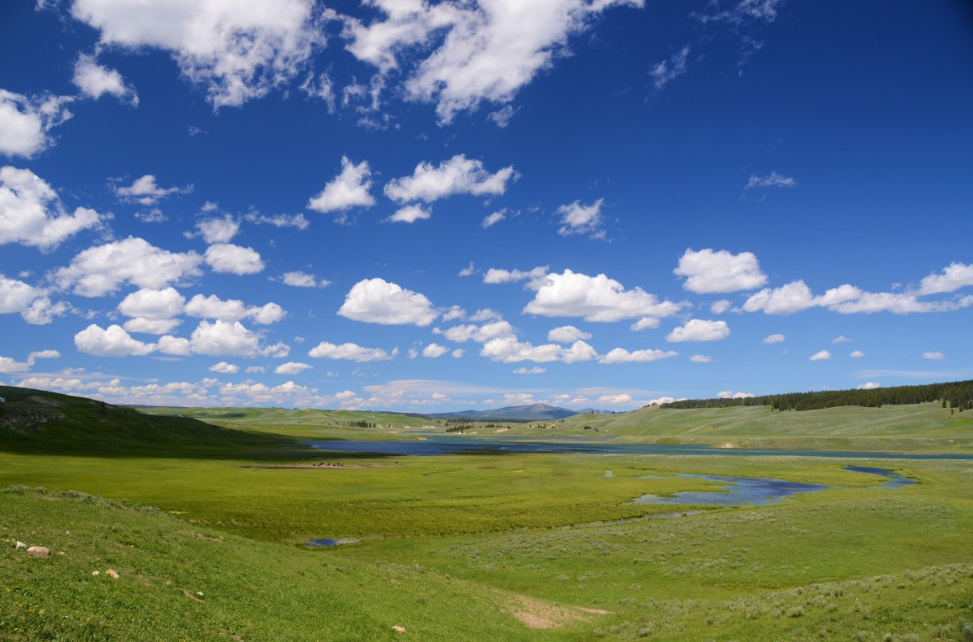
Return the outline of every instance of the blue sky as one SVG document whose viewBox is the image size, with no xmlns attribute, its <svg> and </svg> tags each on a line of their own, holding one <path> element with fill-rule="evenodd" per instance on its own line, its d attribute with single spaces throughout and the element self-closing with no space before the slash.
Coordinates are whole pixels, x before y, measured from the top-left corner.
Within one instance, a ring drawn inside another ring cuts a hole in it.
<svg viewBox="0 0 973 642">
<path fill-rule="evenodd" d="M 747 0 L 667 3 L 632 0 L 317 3 L 307 0 L 226 3 L 216 0 L 42 0 L 4 3 L 0 23 L 0 381 L 127 403 L 367 408 L 429 412 L 531 403 L 627 410 L 664 398 L 709 397 L 918 383 L 973 378 L 973 249 L 973 13 L 963 2 L 866 2 Z"/>
</svg>

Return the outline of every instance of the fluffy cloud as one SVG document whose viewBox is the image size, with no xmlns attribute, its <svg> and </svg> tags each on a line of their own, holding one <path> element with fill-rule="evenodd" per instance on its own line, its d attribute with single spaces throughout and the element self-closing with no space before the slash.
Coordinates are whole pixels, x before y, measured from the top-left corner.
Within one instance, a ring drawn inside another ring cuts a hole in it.
<svg viewBox="0 0 973 642">
<path fill-rule="evenodd" d="M 881 384 L 877 382 L 867 382 L 858 386 L 857 385 L 857 389 L 862 390 L 868 390 L 880 388 Z"/>
<path fill-rule="evenodd" d="M 30 158 L 52 145 L 54 141 L 48 136 L 49 130 L 72 117 L 71 112 L 66 108 L 74 99 L 66 96 L 44 96 L 32 98 L 0 89 L 0 154 Z"/>
<path fill-rule="evenodd" d="M 794 187 L 797 183 L 795 179 L 777 174 L 776 172 L 772 172 L 770 175 L 762 176 L 751 175 L 745 189 L 762 188 L 776 187 L 787 188 Z"/>
<path fill-rule="evenodd" d="M 50 323 L 53 317 L 61 315 L 68 311 L 69 306 L 61 302 L 55 304 L 51 302 L 46 289 L 33 287 L 24 282 L 6 277 L 0 272 L 0 314 L 20 313 L 25 321 L 30 324 L 41 325 Z"/>
<path fill-rule="evenodd" d="M 849 354 L 850 358 L 858 359 L 866 356 L 864 352 L 857 350 L 855 350 Z"/>
<path fill-rule="evenodd" d="M 832 359 L 832 354 L 826 350 L 822 350 L 809 357 L 809 360 L 813 361 L 828 360 Z"/>
<path fill-rule="evenodd" d="M 110 325 L 106 330 L 95 324 L 91 324 L 84 330 L 74 335 L 74 342 L 78 350 L 83 353 L 99 356 L 118 357 L 134 355 L 147 355 L 156 350 L 156 346 L 152 344 L 147 344 L 132 338 L 120 325 Z"/>
<path fill-rule="evenodd" d="M 687 248 L 674 272 L 678 276 L 686 277 L 683 287 L 687 290 L 697 293 L 726 293 L 754 289 L 766 284 L 767 276 L 761 271 L 756 257 L 753 253 L 745 252 L 735 255 L 725 250 L 717 251 L 708 248 L 697 252 Z"/>
<path fill-rule="evenodd" d="M 509 322 L 500 319 L 479 326 L 471 324 L 455 326 L 444 331 L 441 333 L 449 340 L 462 343 L 471 340 L 480 343 L 485 343 L 492 339 L 511 336 L 514 336 L 514 329 Z"/>
<path fill-rule="evenodd" d="M 923 295 L 952 292 L 961 288 L 973 285 L 973 265 L 967 265 L 962 263 L 954 262 L 942 270 L 942 274 L 932 274 L 922 279 L 918 294 Z"/>
<path fill-rule="evenodd" d="M 606 364 L 614 364 L 634 362 L 650 362 L 677 356 L 678 352 L 652 349 L 639 350 L 631 352 L 622 348 L 615 348 L 599 359 L 599 363 Z"/>
<path fill-rule="evenodd" d="M 632 403 L 632 399 L 631 395 L 624 393 L 608 395 L 603 395 L 597 398 L 597 403 L 613 405 L 623 405 Z"/>
<path fill-rule="evenodd" d="M 239 368 L 237 365 L 228 363 L 224 361 L 222 361 L 210 367 L 209 370 L 215 372 L 226 374 L 234 374 L 238 372 Z"/>
<path fill-rule="evenodd" d="M 257 351 L 259 341 L 258 337 L 237 321 L 231 322 L 216 320 L 213 324 L 203 319 L 191 335 L 190 346 L 193 353 L 211 356 L 230 356 L 249 357 L 254 355 Z"/>
<path fill-rule="evenodd" d="M 122 102 L 137 106 L 139 102 L 138 96 L 134 89 L 126 85 L 120 73 L 116 70 L 110 69 L 98 64 L 93 56 L 81 54 L 76 62 L 72 81 L 79 89 L 84 96 L 97 99 L 106 94 L 113 96 Z"/>
<path fill-rule="evenodd" d="M 924 313 L 953 311 L 973 305 L 973 296 L 967 296 L 953 300 L 941 301 L 920 301 L 916 292 L 888 293 L 870 293 L 848 284 L 827 290 L 823 295 L 815 296 L 802 279 L 774 289 L 767 288 L 751 296 L 744 304 L 743 309 L 748 312 L 763 311 L 767 314 L 791 314 L 814 307 L 823 307 L 829 310 L 843 314 L 872 313 L 886 311 L 895 314 Z"/>
<path fill-rule="evenodd" d="M 205 255 L 205 260 L 214 272 L 223 273 L 230 273 L 238 275 L 244 275 L 258 273 L 264 269 L 264 265 L 259 253 L 251 248 L 225 243 L 212 245 L 208 248 Z"/>
<path fill-rule="evenodd" d="M 739 392 L 734 393 L 731 391 L 722 391 L 717 394 L 718 398 L 727 399 L 733 399 L 754 398 L 755 395 L 751 393 Z"/>
<path fill-rule="evenodd" d="M 702 355 L 697 354 L 690 357 L 690 361 L 696 363 L 711 363 L 715 361 L 713 357 Z"/>
<path fill-rule="evenodd" d="M 140 333 L 158 335 L 165 335 L 171 332 L 182 323 L 180 319 L 150 319 L 137 317 L 128 320 L 123 324 L 123 328 L 128 332 L 133 333 Z"/>
<path fill-rule="evenodd" d="M 839 336 L 832 340 L 832 344 L 839 344 L 853 341 L 853 340 L 843 335 L 839 335 Z"/>
<path fill-rule="evenodd" d="M 692 319 L 682 326 L 676 328 L 666 336 L 668 342 L 691 342 L 714 341 L 722 340 L 730 335 L 730 329 L 725 321 L 713 321 L 696 319 Z"/>
<path fill-rule="evenodd" d="M 629 328 L 633 331 L 640 331 L 646 329 L 654 329 L 658 328 L 660 324 L 660 319 L 653 317 L 642 317 L 642 318 L 633 323 Z"/>
<path fill-rule="evenodd" d="M 283 273 L 282 280 L 285 285 L 296 287 L 315 287 L 324 288 L 332 283 L 324 278 L 319 280 L 316 276 L 299 271 Z"/>
<path fill-rule="evenodd" d="M 945 359 L 945 354 L 941 352 L 935 351 L 928 351 L 923 353 L 923 358 L 930 360 L 941 360 Z"/>
<path fill-rule="evenodd" d="M 480 226 L 485 229 L 490 227 L 498 223 L 506 218 L 506 210 L 499 210 L 488 215 L 484 218 Z"/>
<path fill-rule="evenodd" d="M 312 368 L 314 366 L 298 362 L 289 362 L 279 366 L 274 370 L 275 374 L 294 375 L 299 374 L 305 370 Z"/>
<path fill-rule="evenodd" d="M 375 200 L 370 193 L 372 183 L 370 179 L 371 173 L 368 162 L 364 161 L 356 165 L 345 156 L 341 158 L 342 170 L 340 174 L 327 184 L 322 191 L 308 201 L 307 205 L 309 209 L 323 213 L 338 211 L 344 211 L 354 207 L 370 207 L 375 204 Z"/>
<path fill-rule="evenodd" d="M 58 358 L 62 355 L 56 350 L 44 350 L 30 353 L 26 362 L 17 362 L 14 358 L 8 357 L 0 356 L 0 372 L 5 374 L 14 373 L 27 372 L 35 365 L 36 359 L 49 359 Z"/>
<path fill-rule="evenodd" d="M 385 16 L 368 24 L 347 18 L 345 35 L 350 41 L 348 48 L 358 59 L 371 63 L 383 74 L 396 70 L 406 73 L 405 91 L 407 99 L 437 104 L 437 114 L 441 123 L 450 123 L 458 112 L 476 109 L 483 100 L 501 104 L 510 102 L 520 88 L 528 84 L 539 71 L 550 68 L 555 58 L 567 52 L 568 37 L 584 30 L 605 8 L 619 4 L 643 6 L 640 0 L 560 0 L 526 3 L 514 1 L 471 3 L 404 3 L 393 0 L 377 0 L 374 4 Z M 433 37 L 440 35 L 442 39 L 434 51 L 412 70 L 401 70 L 400 65 L 409 61 L 408 52 L 428 48 Z"/>
<path fill-rule="evenodd" d="M 37 247 L 43 250 L 51 249 L 79 231 L 97 226 L 101 220 L 101 216 L 93 210 L 79 207 L 71 215 L 65 211 L 55 191 L 44 181 L 30 171 L 6 166 L 0 169 L 0 244 L 15 243 Z"/>
<path fill-rule="evenodd" d="M 324 38 L 315 21 L 314 3 L 310 0 L 281 0 L 272 3 L 252 2 L 225 3 L 220 0 L 202 0 L 174 4 L 169 0 L 142 0 L 134 12 L 128 0 L 76 0 L 71 7 L 72 16 L 99 31 L 99 45 L 117 47 L 136 51 L 146 48 L 156 48 L 171 54 L 186 79 L 195 84 L 206 87 L 208 98 L 215 108 L 241 105 L 248 100 L 259 97 L 294 78 Z"/>
<path fill-rule="evenodd" d="M 155 175 L 145 175 L 134 181 L 132 185 L 125 187 L 119 187 L 114 190 L 116 194 L 122 201 L 133 202 L 148 206 L 154 205 L 160 200 L 172 194 L 188 193 L 193 190 L 193 186 L 162 188 L 157 184 Z"/>
<path fill-rule="evenodd" d="M 762 343 L 767 344 L 772 344 L 783 343 L 786 339 L 785 335 L 781 334 L 773 334 L 766 337 L 762 340 Z"/>
<path fill-rule="evenodd" d="M 414 204 L 399 209 L 392 215 L 385 220 L 391 222 L 397 222 L 412 223 L 418 220 L 427 220 L 431 218 L 431 209 L 422 207 L 421 205 Z"/>
<path fill-rule="evenodd" d="M 234 299 L 228 300 L 222 300 L 215 295 L 204 296 L 197 294 L 186 304 L 184 310 L 187 315 L 199 318 L 214 319 L 231 322 L 251 317 L 258 324 L 270 324 L 278 321 L 285 317 L 286 313 L 278 304 L 271 302 L 261 306 L 246 306 L 242 301 Z"/>
<path fill-rule="evenodd" d="M 589 205 L 582 205 L 577 200 L 570 204 L 560 206 L 557 211 L 561 218 L 561 226 L 558 231 L 559 235 L 566 236 L 580 234 L 588 234 L 592 238 L 605 238 L 605 232 L 602 228 L 603 224 L 603 219 L 601 215 L 601 209 L 604 199 L 602 198 Z"/>
<path fill-rule="evenodd" d="M 640 316 L 667 317 L 677 313 L 688 304 L 663 301 L 637 287 L 627 291 L 622 284 L 602 274 L 593 277 L 566 269 L 563 274 L 549 274 L 541 280 L 534 299 L 524 309 L 524 313 L 553 317 L 580 317 L 593 322 L 611 322 Z"/>
<path fill-rule="evenodd" d="M 540 363 L 559 361 L 567 364 L 585 361 L 589 361 L 597 357 L 595 349 L 583 341 L 577 341 L 568 348 L 555 344 L 549 344 L 534 346 L 530 343 L 518 341 L 515 336 L 510 335 L 489 340 L 483 345 L 480 354 L 494 361 L 499 361 L 505 363 L 513 363 L 523 361 L 530 361 Z"/>
<path fill-rule="evenodd" d="M 556 328 L 549 331 L 548 336 L 548 340 L 555 343 L 572 343 L 578 340 L 586 340 L 592 337 L 591 333 L 585 332 L 574 326 L 569 325 Z"/>
<path fill-rule="evenodd" d="M 422 349 L 422 356 L 428 358 L 437 358 L 445 354 L 449 351 L 446 347 L 435 343 L 431 343 Z"/>
<path fill-rule="evenodd" d="M 141 238 L 130 237 L 122 241 L 118 241 L 90 248 L 78 254 L 68 267 L 59 269 L 54 277 L 62 290 L 72 287 L 75 294 L 88 297 L 102 296 L 115 291 L 125 282 L 144 288 L 157 289 L 201 274 L 199 268 L 202 258 L 196 253 L 172 253 L 153 246 Z"/>
<path fill-rule="evenodd" d="M 368 280 L 363 280 L 354 285 L 346 296 L 345 301 L 337 313 L 347 318 L 359 321 L 389 325 L 398 325 L 411 324 L 419 326 L 427 326 L 440 315 L 432 306 L 431 302 L 422 294 L 405 289 L 394 283 L 387 282 L 379 277 Z"/>
<path fill-rule="evenodd" d="M 710 307 L 710 311 L 714 314 L 722 314 L 728 310 L 732 308 L 732 302 L 728 300 L 724 299 L 714 302 Z"/>
<path fill-rule="evenodd" d="M 538 266 L 528 271 L 499 269 L 495 268 L 490 268 L 484 275 L 483 282 L 489 284 L 500 284 L 524 281 L 532 281 L 529 287 L 535 284 L 539 284 L 538 280 L 547 275 L 550 266 Z"/>
<path fill-rule="evenodd" d="M 199 233 L 207 244 L 212 244 L 227 243 L 239 232 L 240 226 L 238 222 L 229 214 L 225 214 L 222 218 L 212 218 L 201 221 L 196 224 Z"/>
<path fill-rule="evenodd" d="M 485 195 L 502 195 L 505 191 L 507 183 L 516 177 L 513 167 L 509 166 L 491 174 L 485 170 L 482 161 L 468 159 L 463 155 L 455 155 L 450 159 L 441 163 L 437 167 L 425 162 L 420 163 L 415 169 L 413 175 L 391 180 L 384 188 L 385 195 L 397 202 L 407 202 L 420 200 L 430 203 L 444 197 L 456 194 Z"/>
<path fill-rule="evenodd" d="M 134 318 L 138 317 L 146 319 L 171 319 L 182 312 L 185 301 L 184 297 L 172 287 L 162 289 L 154 289 L 144 288 L 129 294 L 118 304 L 117 308 L 123 315 Z"/>
<path fill-rule="evenodd" d="M 397 349 L 389 353 L 384 350 L 375 348 L 365 348 L 353 343 L 346 343 L 338 345 L 327 342 L 322 342 L 307 354 L 313 358 L 321 358 L 350 360 L 358 362 L 364 362 L 386 360 L 391 360 L 397 353 Z"/>
</svg>

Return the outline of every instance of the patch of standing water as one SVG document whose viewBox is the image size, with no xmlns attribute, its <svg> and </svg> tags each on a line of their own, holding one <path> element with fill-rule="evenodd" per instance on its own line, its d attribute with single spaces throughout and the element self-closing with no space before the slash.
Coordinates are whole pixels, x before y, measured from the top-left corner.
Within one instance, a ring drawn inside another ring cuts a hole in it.
<svg viewBox="0 0 973 642">
<path fill-rule="evenodd" d="M 916 481 L 908 478 L 889 469 L 854 466 L 847 466 L 842 469 L 849 471 L 870 474 L 879 475 L 887 478 L 887 480 L 875 488 L 880 489 L 898 489 L 910 485 L 916 484 Z"/>
<path fill-rule="evenodd" d="M 341 539 L 327 538 L 316 539 L 318 538 L 313 538 L 305 542 L 304 546 L 312 548 L 321 547 L 331 547 L 359 542 L 362 539 L 348 538 Z"/>
<path fill-rule="evenodd" d="M 678 477 L 702 479 L 717 482 L 726 490 L 713 492 L 703 491 L 694 491 L 678 492 L 670 496 L 660 496 L 648 494 L 635 499 L 634 503 L 645 504 L 683 504 L 721 506 L 764 505 L 778 503 L 784 498 L 797 494 L 824 490 L 828 486 L 820 484 L 808 484 L 768 478 L 753 478 L 682 474 Z"/>
</svg>

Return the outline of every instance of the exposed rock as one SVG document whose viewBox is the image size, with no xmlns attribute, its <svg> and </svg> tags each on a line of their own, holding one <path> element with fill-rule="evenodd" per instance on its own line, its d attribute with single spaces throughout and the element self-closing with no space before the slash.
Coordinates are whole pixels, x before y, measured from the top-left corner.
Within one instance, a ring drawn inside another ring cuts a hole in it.
<svg viewBox="0 0 973 642">
<path fill-rule="evenodd" d="M 18 549 L 24 549 L 28 548 L 27 544 L 23 542 L 19 541 L 15 541 L 15 548 Z"/>
<path fill-rule="evenodd" d="M 406 628 L 398 625 L 396 625 L 392 627 L 392 631 L 393 630 L 400 633 L 404 633 L 406 632 Z"/>
<path fill-rule="evenodd" d="M 45 547 L 37 546 L 34 546 L 27 548 L 27 554 L 32 557 L 41 558 L 45 558 L 50 556 L 50 549 Z"/>
<path fill-rule="evenodd" d="M 112 579 L 118 579 L 119 575 L 116 571 L 112 569 L 108 569 L 105 573 L 107 576 L 114 578 Z"/>
<path fill-rule="evenodd" d="M 100 575 L 100 571 L 96 570 L 91 573 L 92 576 L 96 577 Z"/>
</svg>

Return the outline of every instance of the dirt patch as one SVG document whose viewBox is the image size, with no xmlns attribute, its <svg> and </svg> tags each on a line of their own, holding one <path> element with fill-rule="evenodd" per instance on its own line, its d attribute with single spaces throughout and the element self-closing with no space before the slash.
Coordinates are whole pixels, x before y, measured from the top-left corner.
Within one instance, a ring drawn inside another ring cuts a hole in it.
<svg viewBox="0 0 973 642">
<path fill-rule="evenodd" d="M 512 608 L 511 614 L 526 626 L 535 629 L 549 629 L 558 628 L 572 622 L 590 620 L 590 618 L 578 611 L 586 611 L 592 613 L 598 613 L 598 611 L 568 607 L 555 604 L 524 596 L 517 596 L 515 603 Z"/>
</svg>

